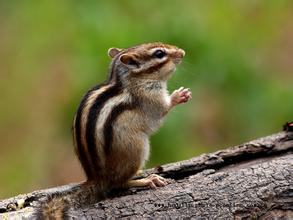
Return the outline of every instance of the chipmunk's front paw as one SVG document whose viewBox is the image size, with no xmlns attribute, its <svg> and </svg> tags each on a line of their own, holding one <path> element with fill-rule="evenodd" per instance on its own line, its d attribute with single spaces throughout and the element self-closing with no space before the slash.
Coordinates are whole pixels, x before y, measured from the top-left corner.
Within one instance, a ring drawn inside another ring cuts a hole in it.
<svg viewBox="0 0 293 220">
<path fill-rule="evenodd" d="M 179 89 L 174 91 L 171 95 L 171 105 L 174 106 L 178 105 L 179 104 L 187 102 L 188 100 L 192 98 L 192 94 L 189 88 L 180 87 Z"/>
</svg>

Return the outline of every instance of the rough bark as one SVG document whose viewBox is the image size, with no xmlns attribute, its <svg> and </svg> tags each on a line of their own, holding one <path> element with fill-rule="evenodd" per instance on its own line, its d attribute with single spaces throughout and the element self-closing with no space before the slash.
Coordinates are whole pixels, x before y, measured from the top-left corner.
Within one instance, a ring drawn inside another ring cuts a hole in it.
<svg viewBox="0 0 293 220">
<path fill-rule="evenodd" d="M 153 173 L 172 179 L 172 183 L 165 187 L 154 190 L 146 189 L 131 189 L 126 191 L 114 193 L 113 197 L 97 203 L 81 208 L 72 207 L 66 212 L 69 217 L 80 219 L 89 219 L 97 217 L 150 217 L 154 218 L 161 217 L 184 217 L 200 219 L 293 219 L 293 157 L 292 153 L 293 145 L 293 131 L 286 131 L 240 145 L 190 159 L 166 165 L 152 169 L 146 170 L 142 176 L 146 176 Z M 79 187 L 79 184 L 71 184 L 66 186 L 34 192 L 24 195 L 20 195 L 0 202 L 0 219 L 15 217 L 31 217 L 39 203 L 47 197 L 57 192 L 63 192 L 74 187 Z M 16 205 L 24 198 L 22 205 Z"/>
</svg>

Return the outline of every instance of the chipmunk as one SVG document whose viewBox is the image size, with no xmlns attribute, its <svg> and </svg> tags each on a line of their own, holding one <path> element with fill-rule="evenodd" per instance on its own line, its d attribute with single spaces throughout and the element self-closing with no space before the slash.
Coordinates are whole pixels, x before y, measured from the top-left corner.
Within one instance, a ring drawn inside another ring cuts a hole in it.
<svg viewBox="0 0 293 220">
<path fill-rule="evenodd" d="M 75 150 L 88 180 L 84 184 L 84 192 L 73 192 L 68 196 L 75 197 L 71 194 L 77 194 L 90 197 L 97 201 L 102 198 L 112 189 L 124 187 L 148 187 L 153 188 L 165 186 L 169 181 L 158 175 L 151 175 L 146 178 L 133 180 L 132 177 L 143 167 L 149 156 L 150 147 L 149 142 L 149 136 L 155 132 L 161 125 L 166 114 L 176 105 L 187 102 L 191 97 L 191 90 L 181 87 L 168 96 L 167 82 L 185 54 L 184 50 L 172 45 L 160 43 L 147 43 L 125 49 L 109 48 L 108 54 L 112 60 L 110 67 L 108 79 L 103 83 L 92 88 L 84 95 L 74 118 L 73 127 L 73 137 Z M 61 205 L 56 205 L 56 200 L 59 204 L 66 203 L 66 194 L 50 200 L 40 214 L 45 218 L 49 216 L 54 212 L 56 216 L 64 216 L 65 211 L 60 209 Z"/>
</svg>

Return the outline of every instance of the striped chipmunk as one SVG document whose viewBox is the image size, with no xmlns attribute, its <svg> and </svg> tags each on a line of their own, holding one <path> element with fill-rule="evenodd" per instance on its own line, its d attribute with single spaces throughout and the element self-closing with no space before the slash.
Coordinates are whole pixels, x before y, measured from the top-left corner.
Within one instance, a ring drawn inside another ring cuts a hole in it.
<svg viewBox="0 0 293 220">
<path fill-rule="evenodd" d="M 106 197 L 110 189 L 128 187 L 148 187 L 153 188 L 165 186 L 169 180 L 154 174 L 142 179 L 131 179 L 143 167 L 149 156 L 150 147 L 149 142 L 149 136 L 155 132 L 161 125 L 166 114 L 176 105 L 187 102 L 191 97 L 191 90 L 181 87 L 169 95 L 167 89 L 167 82 L 185 54 L 184 50 L 172 45 L 160 43 L 147 43 L 125 49 L 109 48 L 108 54 L 112 60 L 110 66 L 108 78 L 105 82 L 90 89 L 82 99 L 74 119 L 73 128 L 73 136 L 76 153 L 86 175 L 87 179 L 82 188 L 66 194 L 51 197 L 42 208 L 41 214 L 44 218 L 51 215 L 62 217 L 66 215 L 66 211 L 74 199 L 81 200 L 80 196 L 89 203 L 98 201 Z"/>
</svg>

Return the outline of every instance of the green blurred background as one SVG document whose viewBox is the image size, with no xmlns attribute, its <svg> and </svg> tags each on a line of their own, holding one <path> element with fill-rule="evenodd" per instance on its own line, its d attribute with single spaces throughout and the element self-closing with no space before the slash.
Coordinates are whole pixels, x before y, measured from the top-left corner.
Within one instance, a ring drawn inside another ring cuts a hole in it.
<svg viewBox="0 0 293 220">
<path fill-rule="evenodd" d="M 168 117 L 165 124 L 156 135 L 152 136 L 152 152 L 148 167 L 193 157 L 205 152 L 210 152 L 279 131 L 283 123 L 293 119 L 293 0 L 271 0 L 197 1 L 193 0 L 103 1 L 59 1 L 55 0 L 39 1 L 0 1 L 0 92 L 1 96 L 0 121 L 0 199 L 33 190 L 84 180 L 82 171 L 73 152 L 71 133 L 71 125 L 74 114 L 81 97 L 90 87 L 106 78 L 107 70 L 110 60 L 107 56 L 107 48 L 112 47 L 127 47 L 146 42 L 160 41 L 176 45 L 186 50 L 186 57 L 169 84 L 170 91 L 182 86 L 189 87 L 193 90 L 193 98 L 189 103 L 177 107 Z"/>
</svg>

